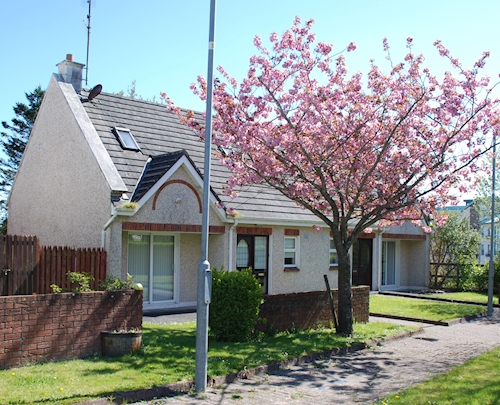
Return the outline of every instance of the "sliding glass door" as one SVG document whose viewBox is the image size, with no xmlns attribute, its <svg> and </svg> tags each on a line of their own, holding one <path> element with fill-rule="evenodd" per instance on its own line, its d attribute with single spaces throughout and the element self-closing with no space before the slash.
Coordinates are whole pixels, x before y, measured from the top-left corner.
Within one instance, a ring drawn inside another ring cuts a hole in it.
<svg viewBox="0 0 500 405">
<path fill-rule="evenodd" d="M 143 284 L 144 290 L 144 303 L 150 303 L 154 302 L 174 300 L 174 255 L 175 237 L 171 235 L 137 234 L 130 233 L 128 239 L 128 273 L 133 276 L 134 282 Z"/>
</svg>

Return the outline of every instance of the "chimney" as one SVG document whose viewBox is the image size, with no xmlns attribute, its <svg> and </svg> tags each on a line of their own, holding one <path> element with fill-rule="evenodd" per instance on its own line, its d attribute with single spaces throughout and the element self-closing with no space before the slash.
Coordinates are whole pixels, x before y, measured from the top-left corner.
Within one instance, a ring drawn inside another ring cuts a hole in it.
<svg viewBox="0 0 500 405">
<path fill-rule="evenodd" d="M 77 94 L 81 94 L 82 86 L 83 70 L 85 65 L 73 61 L 73 54 L 67 54 L 65 60 L 56 65 L 58 68 L 58 73 L 61 77 L 64 82 L 72 84 Z"/>
</svg>

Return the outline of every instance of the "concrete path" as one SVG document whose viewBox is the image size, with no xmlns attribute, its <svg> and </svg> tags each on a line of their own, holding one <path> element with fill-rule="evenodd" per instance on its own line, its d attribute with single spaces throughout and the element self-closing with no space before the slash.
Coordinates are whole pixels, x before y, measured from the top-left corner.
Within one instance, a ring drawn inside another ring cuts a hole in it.
<svg viewBox="0 0 500 405">
<path fill-rule="evenodd" d="M 345 355 L 292 367 L 270 375 L 257 376 L 253 378 L 240 380 L 220 387 L 210 388 L 203 394 L 196 396 L 185 395 L 135 403 L 152 405 L 169 404 L 243 404 L 247 405 L 282 404 L 367 404 L 375 402 L 390 394 L 427 380 L 500 345 L 500 310 L 495 308 L 495 315 L 490 318 L 485 317 L 447 327 L 443 326 L 424 326 L 423 332 L 404 339 L 389 341 L 377 347 Z"/>
</svg>

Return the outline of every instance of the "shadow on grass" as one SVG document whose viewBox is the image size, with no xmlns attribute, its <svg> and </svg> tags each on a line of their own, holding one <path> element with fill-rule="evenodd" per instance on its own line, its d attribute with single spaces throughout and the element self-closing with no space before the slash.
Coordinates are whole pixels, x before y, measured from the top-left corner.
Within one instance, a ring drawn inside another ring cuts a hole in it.
<svg viewBox="0 0 500 405">
<path fill-rule="evenodd" d="M 433 316 L 433 319 L 442 320 L 450 320 L 460 318 L 477 314 L 482 312 L 487 309 L 484 307 L 480 307 L 472 305 L 451 303 L 435 303 L 431 301 L 426 301 L 415 305 L 415 309 L 423 314 L 429 314 Z"/>
<path fill-rule="evenodd" d="M 99 370 L 89 370 L 88 375 L 118 372 L 115 365 L 119 363 L 121 368 L 131 368 L 140 371 L 146 368 L 149 370 L 157 368 L 160 369 L 175 369 L 182 376 L 194 374 L 194 363 L 196 340 L 196 332 L 194 322 L 190 327 L 178 328 L 165 328 L 165 326 L 148 325 L 143 331 L 143 342 L 141 350 L 137 353 L 116 357 L 96 357 L 96 361 L 108 363 L 110 365 Z M 193 357 L 192 363 L 188 360 Z"/>
<path fill-rule="evenodd" d="M 478 314 L 484 312 L 487 308 L 480 306 L 467 304 L 427 300 L 400 297 L 382 296 L 373 296 L 370 300 L 370 310 L 376 313 L 407 317 L 411 318 L 426 319 L 436 321 L 448 321 Z"/>
<path fill-rule="evenodd" d="M 57 376 L 57 381 L 75 381 L 64 388 L 64 392 L 59 392 L 61 385 L 49 385 L 47 390 L 51 394 L 42 394 L 46 388 L 41 389 L 39 397 L 34 399 L 20 398 L 13 402 L 5 398 L 3 404 L 33 404 L 37 403 L 64 404 L 77 403 L 96 398 L 114 397 L 128 391 L 127 401 L 133 392 L 160 397 L 167 395 L 165 389 L 168 384 L 177 383 L 184 386 L 194 379 L 195 365 L 196 329 L 194 323 L 167 325 L 145 324 L 143 330 L 143 347 L 138 353 L 117 357 L 107 357 L 95 356 L 90 358 L 62 363 L 61 374 L 56 368 L 50 371 L 50 381 Z M 272 337 L 266 336 L 259 340 L 241 343 L 217 342 L 210 337 L 209 344 L 208 375 L 211 377 L 224 376 L 250 368 L 291 360 L 306 355 L 317 353 L 324 353 L 335 348 L 344 348 L 358 342 L 365 341 L 405 331 L 400 326 L 374 323 L 365 325 L 355 325 L 355 339 L 340 337 L 331 329 L 284 332 Z M 15 378 L 20 381 L 26 381 L 19 371 Z M 36 372 L 47 374 L 47 369 L 42 369 Z M 26 370 L 23 374 L 34 372 Z"/>
</svg>

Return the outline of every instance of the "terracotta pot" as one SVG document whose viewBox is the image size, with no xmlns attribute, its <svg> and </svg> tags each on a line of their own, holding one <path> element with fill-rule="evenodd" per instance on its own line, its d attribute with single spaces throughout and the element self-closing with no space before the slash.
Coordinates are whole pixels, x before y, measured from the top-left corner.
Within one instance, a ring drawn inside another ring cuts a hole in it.
<svg viewBox="0 0 500 405">
<path fill-rule="evenodd" d="M 138 331 L 122 332 L 105 331 L 101 332 L 102 350 L 102 356 L 119 356 L 136 352 L 141 348 L 142 342 L 142 330 Z"/>
</svg>

